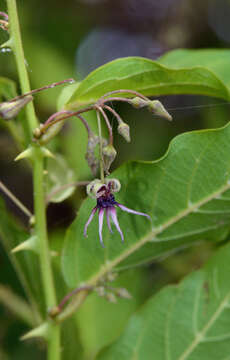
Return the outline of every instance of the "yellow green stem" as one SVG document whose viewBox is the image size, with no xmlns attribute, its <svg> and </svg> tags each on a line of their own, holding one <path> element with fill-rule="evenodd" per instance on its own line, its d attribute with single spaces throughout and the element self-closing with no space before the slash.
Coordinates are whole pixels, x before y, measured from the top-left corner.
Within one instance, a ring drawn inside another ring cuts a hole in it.
<svg viewBox="0 0 230 360">
<path fill-rule="evenodd" d="M 50 307 L 56 306 L 56 295 L 52 271 L 48 239 L 45 206 L 44 181 L 43 177 L 44 171 L 44 155 L 39 146 L 33 145 L 34 149 L 33 154 L 33 163 L 34 198 L 35 214 L 35 222 L 36 232 L 39 242 L 39 252 L 41 273 L 47 309 L 47 312 Z M 22 44 L 19 24 L 16 4 L 16 0 L 7 0 L 8 11 L 10 27 L 10 37 L 12 41 L 12 48 L 15 56 L 19 77 L 22 93 L 26 93 L 31 91 L 29 81 L 27 70 L 25 64 L 25 59 Z M 54 323 L 51 319 L 51 329 L 49 335 L 47 360 L 61 360 L 60 341 L 60 326 Z M 33 135 L 33 130 L 38 126 L 38 122 L 36 118 L 34 107 L 32 102 L 26 106 L 26 114 L 23 126 L 26 144 L 30 143 Z"/>
<path fill-rule="evenodd" d="M 30 86 L 29 79 L 25 63 L 25 60 L 23 48 L 18 17 L 17 11 L 16 0 L 7 0 L 8 13 L 9 17 L 9 29 L 10 33 L 11 45 L 15 58 L 22 93 L 26 93 L 31 91 Z M 25 138 L 27 145 L 32 137 L 33 130 L 38 126 L 38 122 L 35 113 L 33 103 L 31 102 L 25 107 L 26 115 L 25 119 L 22 123 L 25 135 Z"/>
</svg>

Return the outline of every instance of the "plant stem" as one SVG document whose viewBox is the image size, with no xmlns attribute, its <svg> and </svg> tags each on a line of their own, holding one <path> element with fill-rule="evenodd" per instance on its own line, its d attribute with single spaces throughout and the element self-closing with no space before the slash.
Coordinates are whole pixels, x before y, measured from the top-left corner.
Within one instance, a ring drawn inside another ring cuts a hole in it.
<svg viewBox="0 0 230 360">
<path fill-rule="evenodd" d="M 16 0 L 7 0 L 8 13 L 9 17 L 10 27 L 10 37 L 12 41 L 12 47 L 14 54 L 20 82 L 21 88 L 22 93 L 26 93 L 31 91 L 30 86 L 28 75 L 25 64 L 25 60 L 21 37 L 20 30 L 19 22 L 17 13 Z M 25 120 L 21 122 L 24 130 L 26 143 L 28 144 L 32 136 L 33 130 L 38 126 L 38 122 L 36 117 L 33 104 L 29 103 L 25 108 L 26 116 Z"/>
<path fill-rule="evenodd" d="M 99 110 L 97 110 L 97 114 L 98 130 L 98 134 L 100 142 L 99 144 L 100 148 L 99 159 L 100 157 L 100 175 L 102 183 L 104 183 L 105 179 L 104 178 L 104 172 L 103 155 L 103 145 L 102 138 L 101 121 L 100 114 Z"/>
<path fill-rule="evenodd" d="M 106 123 L 107 129 L 108 127 L 109 137 L 109 144 L 112 145 L 113 145 L 113 134 L 111 125 L 108 118 L 106 114 L 102 108 L 102 107 L 96 105 L 96 109 L 101 113 Z"/>
<path fill-rule="evenodd" d="M 49 251 L 47 229 L 45 207 L 44 184 L 43 180 L 44 164 L 43 154 L 39 146 L 33 145 L 34 149 L 33 168 L 34 194 L 35 218 L 36 234 L 39 241 L 39 251 L 41 272 L 47 308 L 56 306 L 56 294 L 54 284 Z M 10 34 L 13 44 L 13 48 L 16 60 L 16 61 L 22 93 L 26 93 L 31 91 L 27 71 L 25 64 L 24 54 L 22 44 L 16 4 L 16 0 L 7 0 L 8 11 L 10 22 Z M 60 360 L 60 326 L 54 323 L 51 319 L 51 326 L 52 324 L 49 336 L 48 347 L 48 360 Z M 38 127 L 38 122 L 36 118 L 34 107 L 32 102 L 26 106 L 26 117 L 23 126 L 26 143 L 30 142 L 32 138 L 34 128 Z"/>
<path fill-rule="evenodd" d="M 34 146 L 34 194 L 35 216 L 35 220 L 36 232 L 39 239 L 39 251 L 41 271 L 46 301 L 47 309 L 57 305 L 56 296 L 51 265 L 50 253 L 49 249 L 46 219 L 45 204 L 45 197 L 43 185 L 44 184 L 43 177 L 44 166 L 43 161 L 43 154 L 40 147 Z M 48 360 L 60 360 L 60 328 L 54 324 L 52 328 L 52 335 L 51 333 L 48 349 Z"/>
</svg>

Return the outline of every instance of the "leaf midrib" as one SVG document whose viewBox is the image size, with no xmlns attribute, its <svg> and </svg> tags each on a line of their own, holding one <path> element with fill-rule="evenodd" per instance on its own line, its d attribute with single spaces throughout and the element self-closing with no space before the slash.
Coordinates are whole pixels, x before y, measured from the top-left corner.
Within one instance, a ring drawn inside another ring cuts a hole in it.
<svg viewBox="0 0 230 360">
<path fill-rule="evenodd" d="M 220 305 L 214 313 L 213 315 L 207 323 L 203 328 L 197 335 L 193 341 L 190 345 L 182 354 L 178 359 L 179 360 L 185 360 L 192 352 L 197 345 L 203 340 L 205 335 L 207 332 L 212 326 L 218 318 L 222 312 L 226 307 L 226 306 L 229 302 L 230 298 L 230 291 L 225 297 L 223 301 L 220 304 Z"/>
<path fill-rule="evenodd" d="M 94 85 L 89 86 L 85 91 L 83 87 L 83 90 L 81 94 L 81 85 L 77 90 L 79 93 L 78 97 L 80 98 L 85 96 L 90 92 L 99 87 L 103 84 L 109 81 L 123 81 L 130 78 L 146 73 L 155 73 L 160 71 L 171 72 L 171 71 L 178 72 L 189 71 L 198 70 L 202 70 L 207 72 L 211 74 L 215 79 L 223 88 L 226 92 L 228 95 L 228 88 L 223 82 L 214 72 L 203 66 L 194 66 L 178 68 L 171 68 L 162 64 L 158 63 L 154 63 L 158 68 L 156 69 L 140 70 L 134 73 L 130 76 L 131 75 L 125 76 L 113 76 L 110 78 L 106 78 L 106 82 L 105 80 L 99 81 Z M 190 83 L 191 82 L 182 82 L 182 84 L 190 85 Z M 207 88 L 216 89 L 215 87 L 206 86 Z M 198 83 L 198 85 L 203 86 L 205 85 L 201 82 L 202 83 Z M 181 85 L 181 83 L 176 83 L 177 85 Z M 87 81 L 87 78 L 84 80 Z M 191 83 L 192 84 L 194 85 L 194 83 Z"/>
<path fill-rule="evenodd" d="M 198 208 L 202 206 L 212 200 L 216 198 L 217 196 L 222 194 L 230 188 L 230 181 L 229 181 L 224 185 L 217 191 L 197 202 L 193 204 L 189 207 L 180 212 L 175 216 L 171 218 L 167 221 L 161 225 L 154 229 L 133 245 L 125 251 L 119 256 L 113 260 L 103 265 L 96 275 L 90 278 L 87 283 L 90 285 L 95 285 L 99 279 L 114 268 L 118 264 L 124 260 L 129 256 L 162 232 L 172 225 L 176 223 L 183 218 L 193 212 Z"/>
</svg>

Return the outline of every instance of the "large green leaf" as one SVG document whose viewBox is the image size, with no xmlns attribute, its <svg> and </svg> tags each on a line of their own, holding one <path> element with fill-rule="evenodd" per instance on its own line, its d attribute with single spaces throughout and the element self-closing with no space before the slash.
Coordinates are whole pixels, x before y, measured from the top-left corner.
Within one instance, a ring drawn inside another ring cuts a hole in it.
<svg viewBox="0 0 230 360">
<path fill-rule="evenodd" d="M 88 238 L 84 238 L 83 233 L 84 226 L 95 203 L 94 199 L 88 199 L 84 202 L 77 218 L 68 230 L 65 242 L 62 262 L 65 279 L 70 286 L 75 286 L 83 281 L 95 281 L 112 268 L 123 269 L 134 265 L 141 264 L 181 247 L 202 239 L 219 239 L 219 229 L 223 238 L 223 231 L 229 227 L 230 217 L 230 124 L 223 128 L 214 130 L 197 131 L 180 135 L 173 139 L 166 155 L 160 160 L 153 162 L 130 162 L 113 173 L 113 177 L 118 178 L 123 186 L 115 199 L 126 206 L 149 214 L 152 219 L 152 223 L 141 216 L 129 214 L 117 209 L 120 224 L 125 236 L 125 240 L 123 244 L 118 233 L 110 234 L 105 224 L 103 234 L 105 249 L 100 246 L 98 236 L 98 222 L 95 218 L 89 226 Z"/>
<path fill-rule="evenodd" d="M 76 108 L 80 106 L 95 102 L 104 94 L 112 90 L 125 89 L 136 90 L 148 96 L 156 95 L 175 94 L 199 94 L 217 97 L 229 100 L 229 90 L 230 82 L 228 69 L 230 56 L 230 50 L 215 50 L 207 52 L 203 51 L 191 50 L 189 53 L 185 52 L 187 61 L 183 59 L 184 53 L 178 55 L 173 52 L 158 62 L 139 57 L 131 57 L 118 59 L 108 63 L 100 67 L 88 75 L 75 90 L 72 86 L 73 93 L 71 98 L 67 101 L 66 108 Z M 177 62 L 177 58 L 183 60 Z"/>
<path fill-rule="evenodd" d="M 226 245 L 211 260 L 205 268 L 190 275 L 178 286 L 171 286 L 166 288 L 148 301 L 141 310 L 131 317 L 124 333 L 116 343 L 102 353 L 97 359 L 100 360 L 127 360 L 132 359 L 139 360 L 161 360 L 165 359 L 178 360 L 202 360 L 229 359 L 229 343 L 230 335 L 229 331 L 230 323 L 230 287 L 229 283 L 230 261 L 230 246 Z"/>
<path fill-rule="evenodd" d="M 181 49 L 179 50 L 175 50 L 168 53 L 160 58 L 159 61 L 162 65 L 169 67 L 173 69 L 180 69 L 184 67 L 186 68 L 190 67 L 199 66 L 203 67 L 209 70 L 215 74 L 225 85 L 230 90 L 230 74 L 229 70 L 230 52 L 228 49 L 209 49 L 195 50 Z"/>
</svg>

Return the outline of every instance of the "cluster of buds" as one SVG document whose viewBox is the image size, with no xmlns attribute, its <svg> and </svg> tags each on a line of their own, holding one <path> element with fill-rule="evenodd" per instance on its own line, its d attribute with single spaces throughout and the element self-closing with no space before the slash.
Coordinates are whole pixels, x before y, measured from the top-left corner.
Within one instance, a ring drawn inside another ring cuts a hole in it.
<svg viewBox="0 0 230 360">
<path fill-rule="evenodd" d="M 156 100 L 152 101 L 143 95 L 133 90 L 115 90 L 104 95 L 95 103 L 77 111 L 66 110 L 62 110 L 50 116 L 47 121 L 34 130 L 34 140 L 42 146 L 50 141 L 61 129 L 66 120 L 73 117 L 77 117 L 83 124 L 88 134 L 88 140 L 87 151 L 85 156 L 94 176 L 97 176 L 98 167 L 100 163 L 100 169 L 101 179 L 96 179 L 87 186 L 87 194 L 96 199 L 96 205 L 92 210 L 84 229 L 84 235 L 87 236 L 87 229 L 97 211 L 99 219 L 99 236 L 102 247 L 104 247 L 102 232 L 104 215 L 106 215 L 108 229 L 112 232 L 111 222 L 114 224 L 121 237 L 124 242 L 124 236 L 119 224 L 116 211 L 117 208 L 129 213 L 143 216 L 150 219 L 149 215 L 126 207 L 115 200 L 114 194 L 120 190 L 120 182 L 116 179 L 106 179 L 105 176 L 109 175 L 109 171 L 112 164 L 116 157 L 117 152 L 113 144 L 113 130 L 106 112 L 107 111 L 113 115 L 116 119 L 118 124 L 117 128 L 118 132 L 127 142 L 131 141 L 129 126 L 122 120 L 120 116 L 114 109 L 107 105 L 108 102 L 115 101 L 121 101 L 126 102 L 136 108 L 141 108 L 145 107 L 155 115 L 163 117 L 168 120 L 172 120 L 170 115 L 159 101 Z M 0 104 L 0 117 L 9 120 L 16 116 L 21 109 L 33 99 L 32 94 L 66 83 L 73 83 L 74 79 L 67 79 L 32 91 Z M 96 111 L 98 123 L 98 135 L 94 134 L 89 125 L 82 114 L 91 110 Z M 109 138 L 107 140 L 102 137 L 101 126 L 101 115 L 103 118 L 108 130 Z M 99 144 L 99 158 L 97 157 L 96 151 Z M 122 97 L 114 96 L 116 94 L 122 94 Z M 125 93 L 129 97 L 123 97 Z"/>
<path fill-rule="evenodd" d="M 113 286 L 108 285 L 108 282 L 112 282 L 116 279 L 118 274 L 110 272 L 100 279 L 98 284 L 94 289 L 98 296 L 103 297 L 107 300 L 112 303 L 116 303 L 118 298 L 128 299 L 128 300 L 132 298 L 131 294 L 128 292 L 126 288 L 115 287 Z"/>
<path fill-rule="evenodd" d="M 117 130 L 120 135 L 128 142 L 131 141 L 129 125 L 123 121 L 119 114 L 111 107 L 107 105 L 108 102 L 115 101 L 119 101 L 126 102 L 136 108 L 141 108 L 145 107 L 156 116 L 159 116 L 171 121 L 172 119 L 171 115 L 167 112 L 161 103 L 157 100 L 152 101 L 143 95 L 133 90 L 121 90 L 123 89 L 109 92 L 104 95 L 95 103 L 77 111 L 62 110 L 50 116 L 46 122 L 39 128 L 35 129 L 34 136 L 39 143 L 44 144 L 54 137 L 63 126 L 63 122 L 69 118 L 76 117 L 81 120 L 85 127 L 88 134 L 88 143 L 85 157 L 94 176 L 97 174 L 99 163 L 101 163 L 101 174 L 103 179 L 105 175 L 109 175 L 110 168 L 117 155 L 117 152 L 113 143 L 113 130 L 108 117 L 106 111 L 114 116 L 118 123 Z M 83 113 L 96 110 L 99 127 L 100 127 L 101 116 L 103 118 L 107 127 L 109 136 L 108 141 L 102 137 L 101 130 L 98 135 L 93 133 L 89 125 L 82 115 Z M 98 145 L 100 146 L 99 160 L 96 155 L 96 149 Z M 122 94 L 122 97 L 114 96 L 116 94 Z M 123 95 L 125 94 L 128 96 L 127 98 Z"/>
</svg>

